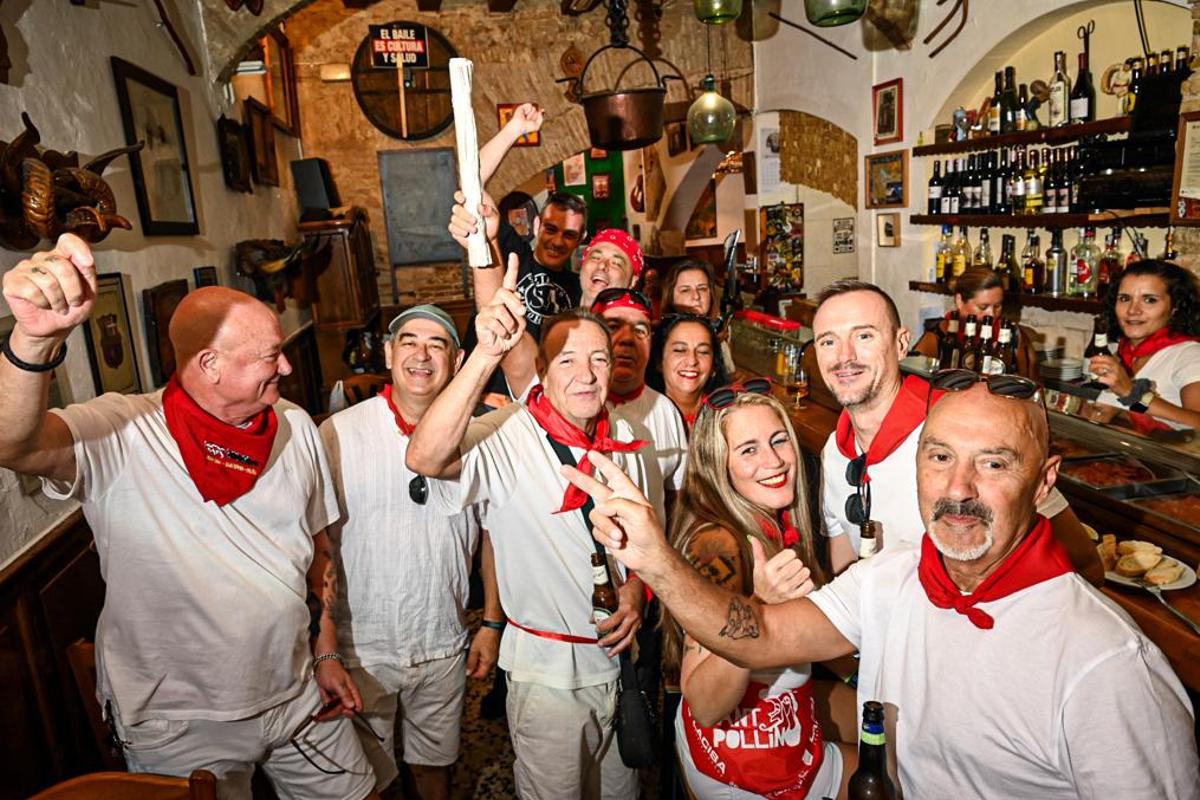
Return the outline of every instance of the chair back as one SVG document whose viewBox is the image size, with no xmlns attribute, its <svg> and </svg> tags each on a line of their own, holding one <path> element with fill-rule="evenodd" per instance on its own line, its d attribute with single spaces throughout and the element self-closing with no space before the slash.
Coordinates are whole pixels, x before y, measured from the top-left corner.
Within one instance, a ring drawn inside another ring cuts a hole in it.
<svg viewBox="0 0 1200 800">
<path fill-rule="evenodd" d="M 122 772 L 98 772 L 77 777 L 56 785 L 34 796 L 31 800 L 216 800 L 216 777 L 206 770 L 197 770 L 188 778 L 184 778 L 147 774 L 134 774 Z"/>
<path fill-rule="evenodd" d="M 109 730 L 97 697 L 95 657 L 95 644 L 85 639 L 79 639 L 67 648 L 66 654 L 88 722 L 104 768 L 111 771 L 123 771 L 126 765 L 120 753 L 114 752 L 109 740 Z"/>
</svg>

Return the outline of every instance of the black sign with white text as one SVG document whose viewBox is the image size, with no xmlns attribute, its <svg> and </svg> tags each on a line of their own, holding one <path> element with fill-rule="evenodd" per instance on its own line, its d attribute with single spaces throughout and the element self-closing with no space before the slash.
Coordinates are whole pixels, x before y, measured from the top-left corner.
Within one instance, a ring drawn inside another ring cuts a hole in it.
<svg viewBox="0 0 1200 800">
<path fill-rule="evenodd" d="M 384 25 L 370 25 L 370 32 L 372 67 L 383 69 L 396 69 L 402 67 L 423 69 L 429 66 L 429 47 L 426 26 L 410 23 L 391 23 Z"/>
</svg>

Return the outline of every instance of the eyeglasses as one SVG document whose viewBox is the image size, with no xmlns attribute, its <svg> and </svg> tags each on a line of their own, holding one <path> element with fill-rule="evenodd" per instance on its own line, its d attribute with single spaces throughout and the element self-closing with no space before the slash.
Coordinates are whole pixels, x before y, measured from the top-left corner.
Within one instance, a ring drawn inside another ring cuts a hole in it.
<svg viewBox="0 0 1200 800">
<path fill-rule="evenodd" d="M 764 378 L 755 378 L 743 382 L 739 382 L 715 389 L 704 400 L 704 404 L 716 410 L 725 408 L 732 404 L 738 395 L 748 393 L 763 395 L 769 395 L 771 388 L 771 380 Z"/>
<path fill-rule="evenodd" d="M 425 476 L 418 475 L 411 479 L 408 487 L 410 499 L 416 504 L 423 505 L 428 501 L 428 483 Z"/>
<path fill-rule="evenodd" d="M 323 767 L 315 762 L 312 757 L 307 754 L 300 744 L 304 740 L 302 736 L 306 730 L 320 721 L 320 717 L 330 712 L 340 704 L 340 699 L 335 698 L 322 706 L 298 725 L 289 737 L 288 741 L 309 764 L 322 773 L 330 775 L 339 775 L 351 772 L 314 747 L 314 752 L 328 763 L 332 765 L 334 769 Z M 359 712 L 353 711 L 352 721 L 361 726 L 380 742 L 384 742 L 385 738 L 377 733 Z"/>
<path fill-rule="evenodd" d="M 870 519 L 871 505 L 871 490 L 866 468 L 867 454 L 864 453 L 848 462 L 845 475 L 846 481 L 856 490 L 855 494 L 848 497 L 845 504 L 845 517 L 853 524 L 861 526 Z"/>
</svg>

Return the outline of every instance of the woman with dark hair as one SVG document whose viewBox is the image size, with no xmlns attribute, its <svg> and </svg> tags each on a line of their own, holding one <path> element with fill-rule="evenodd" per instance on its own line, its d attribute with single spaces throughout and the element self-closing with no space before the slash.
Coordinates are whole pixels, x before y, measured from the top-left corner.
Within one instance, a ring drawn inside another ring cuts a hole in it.
<svg viewBox="0 0 1200 800">
<path fill-rule="evenodd" d="M 816 565 L 798 440 L 784 407 L 769 394 L 769 382 L 760 381 L 718 389 L 704 401 L 693 431 L 684 487 L 670 525 L 671 543 L 706 577 L 729 590 L 779 603 L 803 596 L 824 580 L 824 570 Z M 697 645 L 664 610 L 664 672 L 679 672 L 683 700 L 675 717 L 675 747 L 690 794 L 702 800 L 770 797 L 795 799 L 842 796 L 857 759 L 853 747 L 825 741 L 817 715 L 809 664 L 767 671 L 752 671 L 738 666 Z M 739 745 L 754 740 L 754 748 Z"/>
<path fill-rule="evenodd" d="M 715 277 L 712 266 L 706 262 L 694 259 L 689 259 L 677 263 L 671 267 L 662 285 L 662 314 L 683 313 L 690 313 L 705 317 L 713 317 Z"/>
<path fill-rule="evenodd" d="M 1099 354 L 1090 360 L 1089 369 L 1107 389 L 1098 400 L 1111 405 L 1119 404 L 1134 412 L 1150 414 L 1177 428 L 1200 428 L 1200 282 L 1195 275 L 1174 263 L 1158 260 L 1142 260 L 1125 270 L 1115 291 L 1110 291 L 1106 303 L 1110 332 L 1119 330 L 1121 335 L 1116 356 Z"/>
<path fill-rule="evenodd" d="M 704 396 L 715 388 L 728 382 L 728 370 L 711 320 L 695 314 L 679 313 L 665 316 L 654 337 L 646 377 L 646 383 L 672 400 L 683 416 L 690 432 Z"/>
<path fill-rule="evenodd" d="M 932 358 L 937 358 L 939 340 L 948 332 L 950 313 L 958 312 L 958 336 L 960 345 L 965 343 L 967 317 L 973 314 L 980 325 L 986 315 L 993 318 L 992 338 L 997 339 L 1003 318 L 1004 293 L 1002 280 L 996 271 L 987 267 L 969 267 L 954 281 L 954 308 L 942 319 L 936 322 L 936 333 L 932 322 L 913 347 L 913 351 Z M 1030 332 L 1025 328 L 1018 327 L 1016 374 L 1033 379 L 1038 379 L 1037 360 Z"/>
</svg>

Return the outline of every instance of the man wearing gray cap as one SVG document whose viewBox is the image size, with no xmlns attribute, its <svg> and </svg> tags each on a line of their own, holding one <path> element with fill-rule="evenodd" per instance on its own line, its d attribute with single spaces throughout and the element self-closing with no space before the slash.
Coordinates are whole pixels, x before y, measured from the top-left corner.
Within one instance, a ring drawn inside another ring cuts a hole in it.
<svg viewBox="0 0 1200 800">
<path fill-rule="evenodd" d="M 339 621 L 339 650 L 363 695 L 364 715 L 382 740 L 357 727 L 375 771 L 377 792 L 398 776 L 393 737 L 397 714 L 401 717 L 404 760 L 412 777 L 405 794 L 426 800 L 449 797 L 450 766 L 457 760 L 465 676 L 485 678 L 496 663 L 504 618 L 495 581 L 490 542 L 483 531 L 484 623 L 466 652 L 468 635 L 463 623 L 472 555 L 482 536 L 475 506 L 448 517 L 425 509 L 427 483 L 404 465 L 410 433 L 432 402 L 454 375 L 464 359 L 452 319 L 436 305 L 419 305 L 401 312 L 389 325 L 385 357 L 393 382 L 378 396 L 331 416 L 320 427 L 342 513 L 341 521 L 329 529 L 342 571 L 334 617 Z"/>
</svg>

